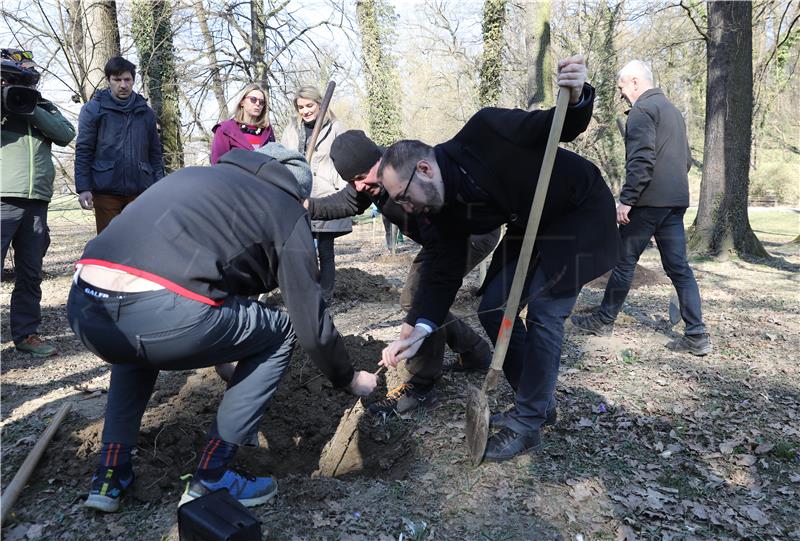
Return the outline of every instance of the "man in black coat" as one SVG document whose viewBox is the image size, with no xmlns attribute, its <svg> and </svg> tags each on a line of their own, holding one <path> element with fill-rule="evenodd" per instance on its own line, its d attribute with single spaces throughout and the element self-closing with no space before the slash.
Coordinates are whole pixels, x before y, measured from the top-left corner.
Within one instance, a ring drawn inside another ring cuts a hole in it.
<svg viewBox="0 0 800 541">
<path fill-rule="evenodd" d="M 360 130 L 350 130 L 338 136 L 332 144 L 330 154 L 339 175 L 349 183 L 346 188 L 324 198 L 310 198 L 305 203 L 311 218 L 326 220 L 359 215 L 374 203 L 385 218 L 399 227 L 402 233 L 423 246 L 410 267 L 400 299 L 401 306 L 408 311 L 420 282 L 420 270 L 434 253 L 427 248 L 437 234 L 427 217 L 408 213 L 399 205 L 392 201 L 377 180 L 377 172 L 384 149 L 380 148 Z M 401 414 L 418 408 L 427 409 L 439 402 L 434 387 L 442 374 L 445 342 L 458 356 L 457 361 L 449 367 L 455 371 L 485 370 L 491 362 L 491 349 L 488 343 L 468 325 L 448 312 L 445 318 L 444 331 L 426 342 L 416 355 L 408 360 L 406 367 L 411 376 L 409 380 L 389 391 L 385 397 L 369 405 L 368 410 L 374 414 Z M 468 273 L 492 252 L 499 238 L 499 229 L 483 234 L 469 237 L 469 251 L 463 275 Z"/>
<path fill-rule="evenodd" d="M 682 115 L 658 88 L 654 88 L 652 72 L 643 62 L 634 59 L 618 73 L 618 85 L 621 95 L 632 107 L 628 115 L 625 137 L 626 149 L 626 181 L 622 188 L 616 214 L 623 245 L 621 258 L 610 277 L 602 303 L 595 314 L 572 316 L 573 325 L 584 332 L 599 335 L 611 335 L 616 317 L 622 308 L 634 276 L 635 267 L 651 237 L 655 237 L 664 269 L 678 292 L 681 315 L 685 323 L 684 336 L 667 344 L 670 349 L 700 356 L 710 353 L 713 349 L 702 318 L 699 288 L 687 260 L 683 217 L 689 204 L 688 171 L 692 163 L 685 124 Z"/>
<path fill-rule="evenodd" d="M 440 326 L 461 282 L 467 234 L 485 232 L 507 223 L 507 233 L 494 255 L 483 289 L 484 297 L 480 307 L 481 321 L 490 337 L 496 338 L 513 277 L 554 112 L 485 108 L 476 113 L 453 139 L 433 148 L 418 141 L 400 141 L 387 150 L 377 175 L 390 196 L 408 211 L 427 215 L 439 233 L 439 241 L 431 248 L 436 254 L 421 271 L 421 283 L 399 339 L 385 348 L 381 363 L 390 366 L 413 355 L 427 336 Z M 504 460 L 540 446 L 540 426 L 555 422 L 554 394 L 566 320 L 583 285 L 615 266 L 620 241 L 613 217 L 614 200 L 600 173 L 592 163 L 565 149 L 558 150 L 523 298 L 528 305 L 526 326 L 517 318 L 503 369 L 516 394 L 515 408 L 492 417 L 492 426 L 500 428 L 487 442 L 486 460 Z M 570 103 L 560 140 L 571 141 L 584 131 L 591 118 L 594 90 L 585 84 L 586 68 L 582 55 L 559 61 L 558 84 L 570 91 Z"/>
</svg>

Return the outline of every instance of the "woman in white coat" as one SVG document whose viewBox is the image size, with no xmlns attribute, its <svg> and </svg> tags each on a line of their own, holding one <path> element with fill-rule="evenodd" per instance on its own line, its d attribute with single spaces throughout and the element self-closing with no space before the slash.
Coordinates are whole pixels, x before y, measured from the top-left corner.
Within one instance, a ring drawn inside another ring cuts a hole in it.
<svg viewBox="0 0 800 541">
<path fill-rule="evenodd" d="M 337 120 L 330 108 L 323 119 L 318 119 L 323 95 L 314 86 L 303 86 L 296 91 L 293 102 L 298 115 L 296 120 L 284 131 L 281 142 L 284 147 L 297 150 L 305 156 L 313 129 L 317 122 L 321 120 L 323 124 L 318 136 L 310 165 L 313 175 L 313 182 L 311 197 L 324 197 L 346 187 L 346 182 L 339 176 L 329 155 L 334 138 L 346 130 Z M 320 270 L 320 281 L 323 297 L 328 304 L 333 300 L 335 277 L 335 262 L 334 239 L 352 231 L 351 218 L 333 220 L 312 220 L 312 231 L 316 240 Z"/>
</svg>

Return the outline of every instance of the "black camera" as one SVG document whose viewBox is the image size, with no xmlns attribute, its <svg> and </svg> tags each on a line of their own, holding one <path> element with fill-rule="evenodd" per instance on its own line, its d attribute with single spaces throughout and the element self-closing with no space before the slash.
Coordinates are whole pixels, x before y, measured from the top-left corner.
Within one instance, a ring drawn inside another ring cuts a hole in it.
<svg viewBox="0 0 800 541">
<path fill-rule="evenodd" d="M 40 98 L 40 93 L 35 88 L 39 81 L 41 75 L 32 65 L 32 54 L 28 51 L 23 51 L 12 49 L 1 49 L 0 54 L 0 78 L 2 82 L 2 114 L 9 114 L 32 115 Z"/>
</svg>

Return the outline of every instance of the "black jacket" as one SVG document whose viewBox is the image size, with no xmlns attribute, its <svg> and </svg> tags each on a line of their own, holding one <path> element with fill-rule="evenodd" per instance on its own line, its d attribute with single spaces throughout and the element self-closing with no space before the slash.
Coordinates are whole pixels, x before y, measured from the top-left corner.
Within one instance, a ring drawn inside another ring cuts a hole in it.
<svg viewBox="0 0 800 541">
<path fill-rule="evenodd" d="M 389 198 L 388 193 L 382 189 L 380 194 L 375 198 L 364 192 L 359 192 L 349 183 L 346 188 L 326 197 L 308 199 L 308 212 L 311 220 L 328 220 L 356 216 L 364 212 L 373 202 L 383 215 L 399 228 L 403 234 L 420 244 L 425 244 L 425 224 L 429 221 L 423 217 L 407 214 L 402 208 Z"/>
<path fill-rule="evenodd" d="M 171 174 L 143 193 L 99 235 L 88 243 L 80 263 L 109 262 L 134 274 L 152 278 L 174 291 L 207 298 L 209 305 L 231 296 L 250 296 L 267 292 L 279 287 L 300 344 L 335 386 L 344 387 L 352 381 L 353 370 L 342 340 L 323 303 L 318 282 L 318 270 L 308 216 L 301 204 L 296 182 L 290 171 L 277 161 L 261 153 L 233 149 L 224 155 L 217 165 L 209 167 L 188 167 Z"/>
<path fill-rule="evenodd" d="M 124 106 L 115 101 L 107 88 L 95 92 L 93 99 L 84 105 L 80 112 L 75 155 L 75 175 L 76 191 L 80 193 L 86 191 L 127 196 L 140 194 L 164 176 L 162 156 L 162 147 L 157 130 L 155 114 L 142 96 L 134 92 Z"/>
<path fill-rule="evenodd" d="M 659 89 L 655 88 L 646 91 L 638 98 L 629 113 L 626 125 L 626 180 L 620 194 L 620 202 L 631 206 L 670 207 L 689 207 L 689 194 L 687 173 L 691 165 L 691 157 L 684 120 L 681 114 Z"/>
<path fill-rule="evenodd" d="M 496 250 L 487 275 L 486 285 L 505 265 L 513 264 L 519 253 L 554 111 L 532 111 L 486 108 L 474 115 L 454 138 L 436 147 L 437 153 L 444 152 L 486 196 L 482 201 L 465 194 L 476 193 L 475 189 L 453 192 L 445 182 L 445 204 L 441 212 L 430 217 L 440 234 L 436 248 L 438 256 L 422 269 L 422 279 L 407 321 L 412 323 L 421 318 L 441 325 L 461 283 L 467 247 L 465 236 L 474 233 L 485 233 L 505 223 L 509 226 L 506 235 Z M 615 221 L 614 200 L 597 167 L 574 153 L 558 149 L 535 247 L 541 265 L 553 286 L 554 294 L 575 294 L 586 283 L 615 266 L 619 251 L 619 236 Z M 591 118 L 594 90 L 586 84 L 582 103 L 568 109 L 561 141 L 571 141 L 585 130 Z"/>
</svg>

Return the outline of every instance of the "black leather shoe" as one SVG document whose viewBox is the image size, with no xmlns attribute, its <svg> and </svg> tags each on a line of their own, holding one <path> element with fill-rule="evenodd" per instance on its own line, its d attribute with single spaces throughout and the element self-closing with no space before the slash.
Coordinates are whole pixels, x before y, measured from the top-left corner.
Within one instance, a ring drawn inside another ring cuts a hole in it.
<svg viewBox="0 0 800 541">
<path fill-rule="evenodd" d="M 498 428 L 507 427 L 510 414 L 516 409 L 512 407 L 512 408 L 506 411 L 491 415 L 489 423 L 489 428 Z M 554 426 L 557 421 L 557 412 L 556 408 L 546 411 L 546 417 L 541 426 Z"/>
<path fill-rule="evenodd" d="M 541 447 L 540 435 L 538 430 L 534 430 L 520 434 L 509 428 L 505 427 L 488 439 L 484 460 L 497 462 L 508 460 L 522 453 L 535 451 Z"/>
</svg>

